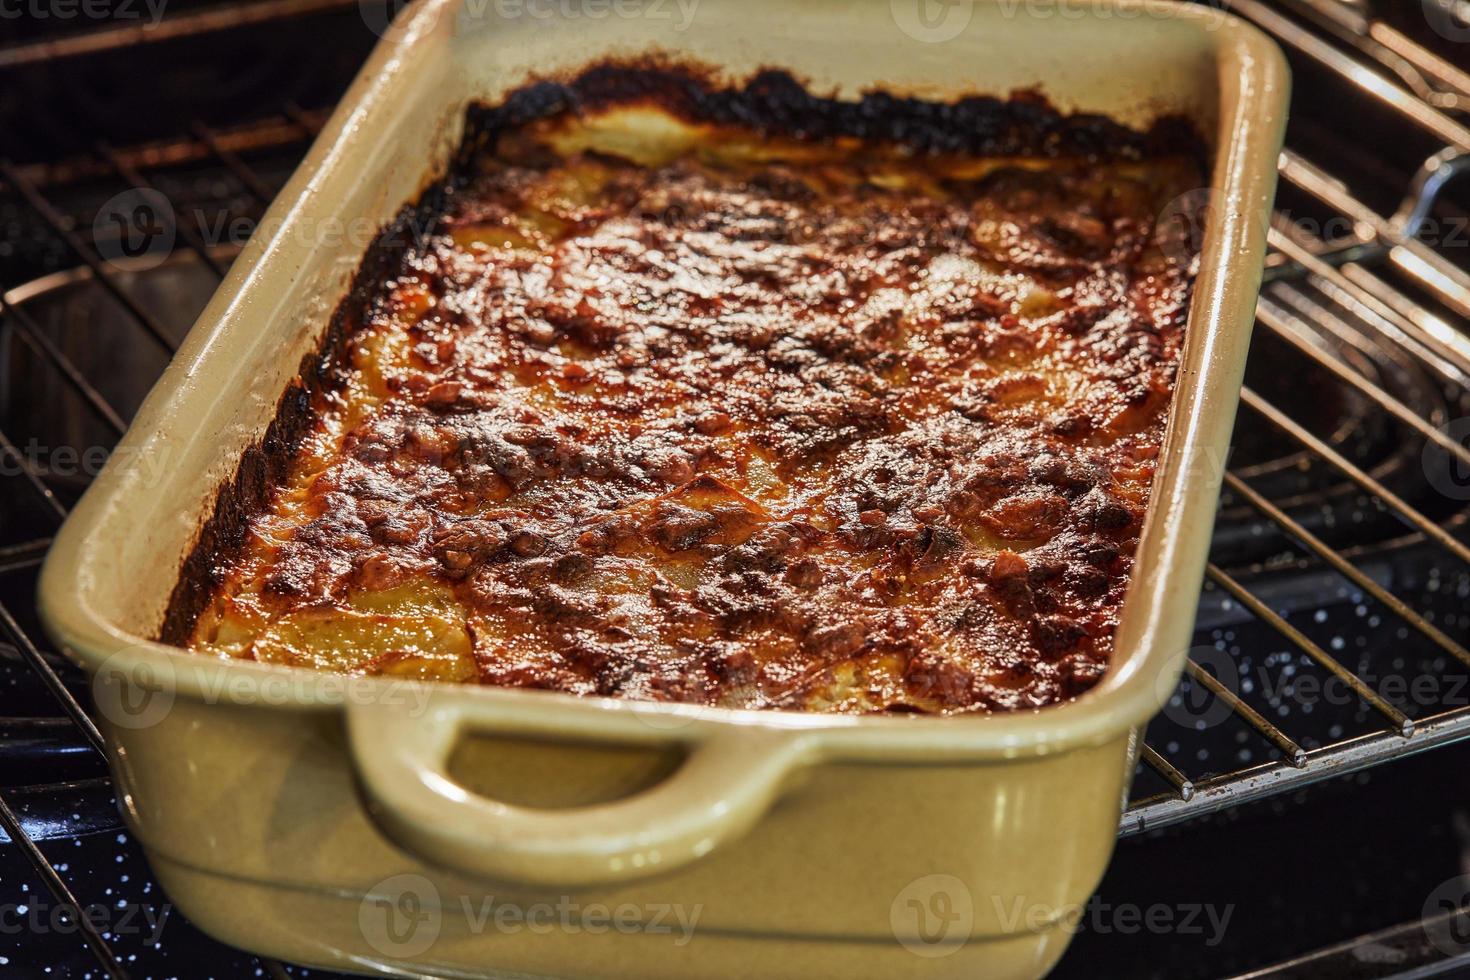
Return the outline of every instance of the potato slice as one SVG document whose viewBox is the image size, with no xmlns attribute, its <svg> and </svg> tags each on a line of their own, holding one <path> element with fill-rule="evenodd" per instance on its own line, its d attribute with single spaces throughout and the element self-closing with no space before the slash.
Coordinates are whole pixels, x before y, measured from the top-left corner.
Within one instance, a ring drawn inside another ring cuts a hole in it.
<svg viewBox="0 0 1470 980">
<path fill-rule="evenodd" d="M 435 616 L 390 616 L 325 609 L 293 613 L 276 620 L 251 646 L 257 661 L 359 674 L 382 674 L 432 680 L 460 681 L 473 679 L 477 673 L 469 634 L 463 622 Z"/>
</svg>

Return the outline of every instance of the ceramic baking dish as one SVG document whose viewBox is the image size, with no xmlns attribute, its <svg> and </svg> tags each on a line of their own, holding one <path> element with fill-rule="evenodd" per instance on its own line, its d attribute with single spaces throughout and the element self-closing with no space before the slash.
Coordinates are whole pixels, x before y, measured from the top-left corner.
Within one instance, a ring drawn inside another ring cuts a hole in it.
<svg viewBox="0 0 1470 980">
<path fill-rule="evenodd" d="M 351 970 L 442 976 L 1026 976 L 1044 973 L 1064 950 L 1074 909 L 1095 887 L 1108 859 L 1137 754 L 1139 729 L 1172 692 L 1187 647 L 1251 326 L 1287 96 L 1287 71 L 1276 47 L 1253 29 L 1211 8 L 1164 4 L 949 4 L 935 20 L 924 0 L 563 4 L 421 1 L 395 22 L 57 539 L 41 579 L 41 612 L 56 641 L 91 672 L 124 814 L 172 901 L 198 926 L 228 943 L 287 960 Z M 1029 714 L 934 719 L 757 713 L 585 699 L 545 692 L 357 678 L 211 659 L 153 643 L 181 565 L 218 493 L 268 427 L 304 356 L 314 349 L 374 234 L 446 164 L 470 101 L 494 101 L 527 79 L 650 49 L 718 66 L 737 79 L 769 64 L 792 69 L 817 90 L 851 97 L 870 87 L 937 98 L 1039 85 L 1061 109 L 1100 112 L 1138 126 L 1168 112 L 1189 116 L 1216 147 L 1203 254 L 1164 452 L 1108 675 L 1076 701 Z"/>
</svg>

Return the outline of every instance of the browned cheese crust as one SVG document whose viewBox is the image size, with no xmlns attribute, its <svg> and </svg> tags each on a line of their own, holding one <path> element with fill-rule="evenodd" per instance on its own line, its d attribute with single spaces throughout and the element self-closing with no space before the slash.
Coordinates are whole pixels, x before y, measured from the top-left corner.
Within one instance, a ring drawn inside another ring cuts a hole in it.
<svg viewBox="0 0 1470 980">
<path fill-rule="evenodd" d="M 189 645 L 219 655 L 332 669 L 744 708 L 945 713 L 1033 708 L 1072 698 L 1099 681 L 1106 666 L 1148 499 L 1183 338 L 1192 257 L 1155 242 L 1154 222 L 1167 201 L 1202 180 L 1194 153 L 976 155 L 845 135 L 777 134 L 723 122 L 690 122 L 647 108 L 570 111 L 504 129 L 483 140 L 438 199 L 434 228 L 370 289 L 360 322 L 347 323 L 341 380 L 316 396 L 315 420 L 237 552 L 215 556 L 218 586 L 197 620 Z"/>
</svg>

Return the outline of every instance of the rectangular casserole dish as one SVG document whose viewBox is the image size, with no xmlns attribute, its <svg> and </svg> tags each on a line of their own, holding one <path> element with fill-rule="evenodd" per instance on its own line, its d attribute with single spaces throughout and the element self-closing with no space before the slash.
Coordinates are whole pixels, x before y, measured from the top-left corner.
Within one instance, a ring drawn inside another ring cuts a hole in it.
<svg viewBox="0 0 1470 980">
<path fill-rule="evenodd" d="M 686 19 L 677 5 L 475 5 L 425 0 L 398 19 L 148 400 L 115 456 L 63 529 L 42 573 L 41 611 L 56 640 L 90 671 L 125 815 L 173 901 L 208 933 L 257 953 L 340 969 L 474 976 L 500 971 L 553 976 L 1025 976 L 1045 973 L 1065 948 L 1071 916 L 1102 876 L 1135 761 L 1138 730 L 1169 696 L 1183 664 L 1249 337 L 1287 95 L 1281 54 L 1256 31 L 1215 10 L 1167 4 L 950 5 L 933 21 L 924 2 L 699 3 Z M 375 235 L 449 158 L 470 102 L 496 100 L 531 77 L 652 49 L 721 67 L 736 79 L 770 64 L 791 69 L 817 90 L 853 97 L 867 87 L 937 99 L 1038 85 L 1059 108 L 1102 113 L 1136 126 L 1171 112 L 1190 117 L 1216 146 L 1201 263 L 1164 451 L 1108 675 L 1078 700 L 1034 713 L 960 718 L 898 718 L 756 713 L 585 699 L 543 692 L 354 678 L 199 657 L 154 642 L 179 570 L 221 488 L 261 439 Z"/>
</svg>

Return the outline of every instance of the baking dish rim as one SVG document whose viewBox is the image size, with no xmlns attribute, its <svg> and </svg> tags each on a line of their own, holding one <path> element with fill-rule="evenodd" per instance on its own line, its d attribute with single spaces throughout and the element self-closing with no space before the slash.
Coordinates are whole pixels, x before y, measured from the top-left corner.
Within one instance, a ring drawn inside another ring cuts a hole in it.
<svg viewBox="0 0 1470 980">
<path fill-rule="evenodd" d="M 1187 652 L 1187 637 L 1203 567 L 1208 531 L 1190 525 L 1210 524 L 1220 472 L 1186 474 L 1191 465 L 1221 466 L 1239 387 L 1222 375 L 1244 363 L 1236 345 L 1246 344 L 1264 250 L 1265 220 L 1275 176 L 1275 152 L 1263 161 L 1262 146 L 1278 143 L 1284 122 L 1287 71 L 1282 53 L 1262 32 L 1227 13 L 1158 0 L 1096 0 L 1086 6 L 1098 10 L 1154 10 L 1220 32 L 1216 61 L 1221 74 L 1220 122 L 1213 136 L 1212 218 L 1190 312 L 1190 325 L 1159 469 L 1109 668 L 1098 685 L 1071 701 L 1025 712 L 937 717 L 888 717 L 757 711 L 582 697 L 554 692 L 364 677 L 356 680 L 367 699 L 407 683 L 426 690 L 433 703 L 451 712 L 504 714 L 530 727 L 580 732 L 590 738 L 700 741 L 734 729 L 785 733 L 822 756 L 862 759 L 985 760 L 1046 754 L 1114 739 L 1152 717 L 1172 693 Z M 179 696 L 260 704 L 247 686 L 286 686 L 290 694 L 273 702 L 281 708 L 334 710 L 342 706 L 343 677 L 302 668 L 215 659 L 155 642 L 118 628 L 91 603 L 88 556 L 133 491 L 121 467 L 110 461 L 59 533 L 44 565 L 38 598 L 44 623 L 66 652 L 91 670 L 147 671 Z M 218 335 L 230 327 L 230 312 L 250 288 L 316 190 L 316 177 L 342 154 L 350 136 L 391 101 L 394 81 L 419 58 L 416 41 L 430 31 L 456 0 L 423 0 L 380 44 L 263 221 L 275 234 L 249 243 L 200 320 L 212 329 L 193 331 L 114 452 L 114 459 L 147 451 L 180 425 L 174 406 L 209 360 Z"/>
</svg>

